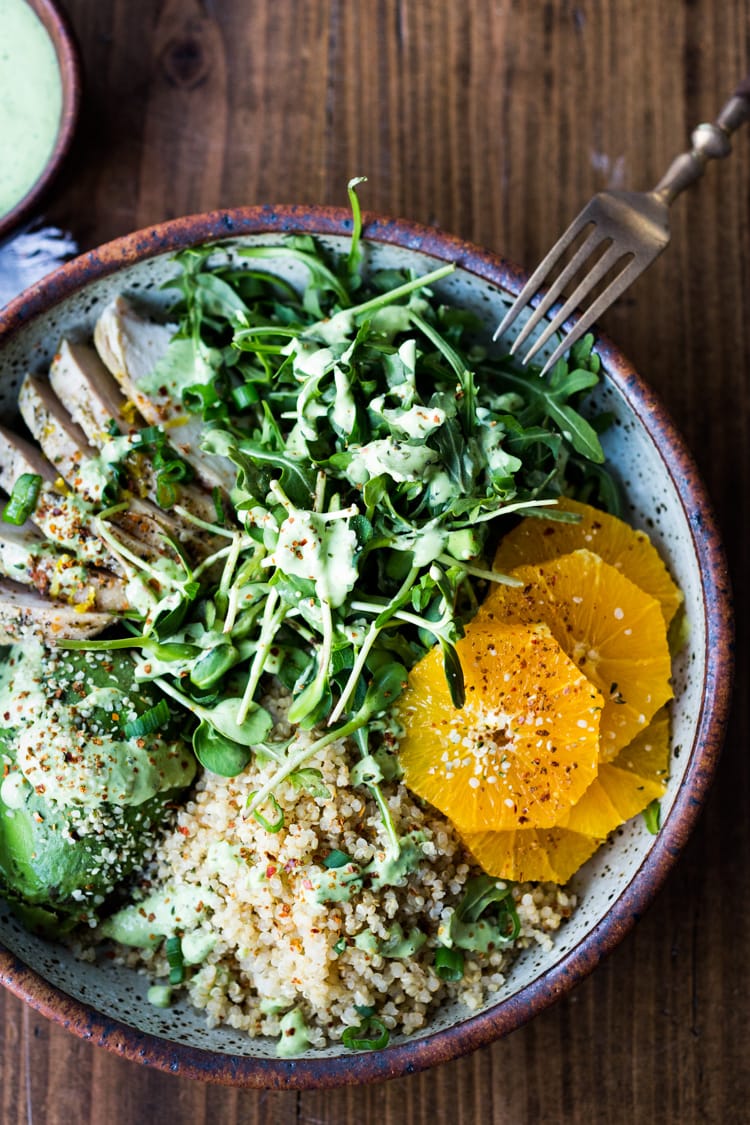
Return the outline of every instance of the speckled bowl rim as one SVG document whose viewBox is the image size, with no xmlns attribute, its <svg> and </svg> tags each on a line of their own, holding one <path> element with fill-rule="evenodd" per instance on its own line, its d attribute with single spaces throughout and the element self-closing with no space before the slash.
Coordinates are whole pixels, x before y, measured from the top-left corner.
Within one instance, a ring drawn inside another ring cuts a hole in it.
<svg viewBox="0 0 750 1125">
<path fill-rule="evenodd" d="M 0 242 L 32 216 L 61 170 L 70 150 L 77 125 L 81 106 L 82 70 L 78 46 L 68 19 L 53 0 L 29 0 L 30 5 L 43 24 L 52 42 L 61 76 L 63 101 L 60 120 L 53 150 L 39 175 L 27 192 L 10 211 L 0 215 Z"/>
<path fill-rule="evenodd" d="M 609 380 L 624 394 L 637 418 L 654 440 L 680 496 L 701 573 L 705 618 L 706 672 L 696 736 L 686 772 L 672 807 L 644 862 L 599 924 L 548 972 L 496 1006 L 450 1028 L 376 1052 L 333 1058 L 287 1060 L 230 1056 L 173 1043 L 139 1031 L 107 1017 L 49 984 L 12 954 L 0 947 L 0 982 L 35 1009 L 81 1037 L 129 1059 L 185 1078 L 248 1087 L 300 1089 L 362 1083 L 406 1075 L 457 1058 L 518 1028 L 575 986 L 623 939 L 653 899 L 687 841 L 701 811 L 718 762 L 731 695 L 733 627 L 727 567 L 711 505 L 688 450 L 661 403 L 614 344 L 600 334 L 597 347 Z M 68 263 L 22 294 L 0 313 L 0 342 L 19 331 L 32 319 L 90 283 L 142 260 L 200 243 L 257 233 L 305 232 L 322 235 L 345 235 L 351 232 L 351 213 L 335 208 L 269 205 L 212 212 L 173 220 L 115 240 Z M 444 260 L 512 293 L 519 292 L 527 275 L 505 260 L 448 234 L 409 221 L 365 215 L 364 237 L 369 241 L 394 244 Z"/>
</svg>

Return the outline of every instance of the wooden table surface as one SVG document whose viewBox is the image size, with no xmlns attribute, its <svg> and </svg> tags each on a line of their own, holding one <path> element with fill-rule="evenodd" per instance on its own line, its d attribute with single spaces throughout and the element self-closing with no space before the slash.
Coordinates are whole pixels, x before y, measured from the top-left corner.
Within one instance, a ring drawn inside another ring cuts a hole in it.
<svg viewBox="0 0 750 1125">
<path fill-rule="evenodd" d="M 432 223 L 532 267 L 594 190 L 607 186 L 651 187 L 699 121 L 712 118 L 736 81 L 749 69 L 750 11 L 743 0 L 275 0 L 66 0 L 81 45 L 87 77 L 85 112 L 67 180 L 58 186 L 48 213 L 88 247 L 161 219 L 219 206 L 261 202 L 345 203 L 345 182 L 356 174 L 370 177 L 361 195 L 367 208 Z M 535 1123 L 737 1123 L 750 1121 L 750 897 L 747 893 L 750 843 L 747 665 L 749 469 L 750 130 L 744 130 L 731 158 L 676 204 L 671 249 L 607 316 L 604 325 L 666 402 L 696 455 L 723 525 L 736 591 L 739 644 L 735 711 L 717 784 L 693 839 L 652 909 L 620 949 L 571 995 L 507 1039 L 433 1072 L 364 1089 L 296 1094 L 212 1088 L 142 1068 L 76 1039 L 6 994 L 0 996 L 0 1098 L 3 1123 L 287 1123 Z"/>
</svg>

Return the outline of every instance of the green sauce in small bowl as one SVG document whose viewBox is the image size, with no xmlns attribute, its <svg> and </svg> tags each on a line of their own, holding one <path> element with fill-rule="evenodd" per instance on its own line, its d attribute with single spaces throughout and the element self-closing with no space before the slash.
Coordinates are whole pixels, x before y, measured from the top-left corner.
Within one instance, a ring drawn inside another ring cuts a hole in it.
<svg viewBox="0 0 750 1125">
<path fill-rule="evenodd" d="M 50 0 L 0 0 L 0 233 L 23 217 L 45 188 L 63 157 L 69 142 L 78 102 L 78 79 L 76 54 L 64 22 Z"/>
</svg>

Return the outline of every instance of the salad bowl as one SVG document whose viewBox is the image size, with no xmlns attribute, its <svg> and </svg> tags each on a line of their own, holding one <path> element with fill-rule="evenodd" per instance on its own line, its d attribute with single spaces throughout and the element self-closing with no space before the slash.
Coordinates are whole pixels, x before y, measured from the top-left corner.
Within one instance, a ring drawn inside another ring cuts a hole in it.
<svg viewBox="0 0 750 1125">
<path fill-rule="evenodd" d="M 688 630 L 673 667 L 672 741 L 674 748 L 658 833 L 652 834 L 641 816 L 623 825 L 569 882 L 579 905 L 548 948 L 528 949 L 518 958 L 492 1001 L 475 1012 L 456 1004 L 438 1008 L 425 1028 L 407 1037 L 397 1036 L 382 1050 L 354 1054 L 340 1045 L 304 1052 L 294 1059 L 278 1058 L 273 1043 L 224 1027 L 208 1029 L 202 1014 L 179 1002 L 164 1010 L 147 1002 L 147 979 L 122 966 L 79 961 L 69 949 L 29 934 L 0 899 L 0 981 L 16 995 L 78 1035 L 138 1062 L 195 1079 L 247 1086 L 301 1088 L 371 1081 L 406 1074 L 454 1058 L 516 1029 L 581 981 L 626 934 L 653 899 L 693 829 L 716 767 L 729 703 L 732 629 L 726 565 L 710 504 L 689 454 L 663 407 L 616 346 L 600 335 L 595 344 L 604 375 L 593 396 L 594 405 L 615 418 L 602 439 L 609 467 L 623 490 L 627 521 L 648 531 L 684 596 Z M 19 386 L 26 373 L 46 370 L 63 335 L 78 341 L 91 336 L 97 316 L 121 293 L 165 314 L 173 297 L 161 286 L 175 274 L 174 253 L 216 241 L 242 247 L 276 244 L 288 233 L 312 234 L 330 252 L 346 254 L 352 230 L 351 214 L 337 209 L 269 206 L 215 212 L 172 221 L 125 237 L 81 256 L 24 293 L 0 314 L 0 412 L 3 422 L 13 424 Z M 437 295 L 478 315 L 487 341 L 526 280 L 523 272 L 502 259 L 443 233 L 404 221 L 365 216 L 363 239 L 365 270 L 410 268 L 423 275 L 448 262 L 457 267 L 433 286 Z M 294 261 L 279 265 L 280 273 L 294 285 L 300 280 Z"/>
</svg>

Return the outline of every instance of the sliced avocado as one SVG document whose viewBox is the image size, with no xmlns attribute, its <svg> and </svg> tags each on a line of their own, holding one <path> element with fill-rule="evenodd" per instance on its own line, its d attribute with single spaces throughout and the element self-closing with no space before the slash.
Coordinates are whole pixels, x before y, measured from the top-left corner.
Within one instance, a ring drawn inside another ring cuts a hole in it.
<svg viewBox="0 0 750 1125">
<path fill-rule="evenodd" d="M 195 758 L 177 734 L 175 720 L 161 721 L 159 730 L 134 734 L 126 727 L 157 704 L 162 696 L 153 685 L 139 685 L 133 681 L 133 663 L 126 653 L 55 652 L 34 644 L 13 647 L 0 669 L 0 715 L 16 724 L 0 730 L 0 820 L 0 887 L 26 925 L 40 933 L 58 933 L 72 921 L 92 920 L 107 897 L 142 861 L 156 829 L 166 820 L 167 809 L 193 779 Z M 43 723 L 49 713 L 49 734 Z"/>
<path fill-rule="evenodd" d="M 70 810 L 48 803 L 28 787 L 28 793 L 21 808 L 9 808 L 0 801 L 0 883 L 27 904 L 86 918 L 140 862 L 148 842 L 149 831 L 163 819 L 166 804 L 178 795 L 173 791 L 160 794 L 139 806 L 120 809 L 103 807 L 87 819 L 84 834 Z"/>
</svg>

